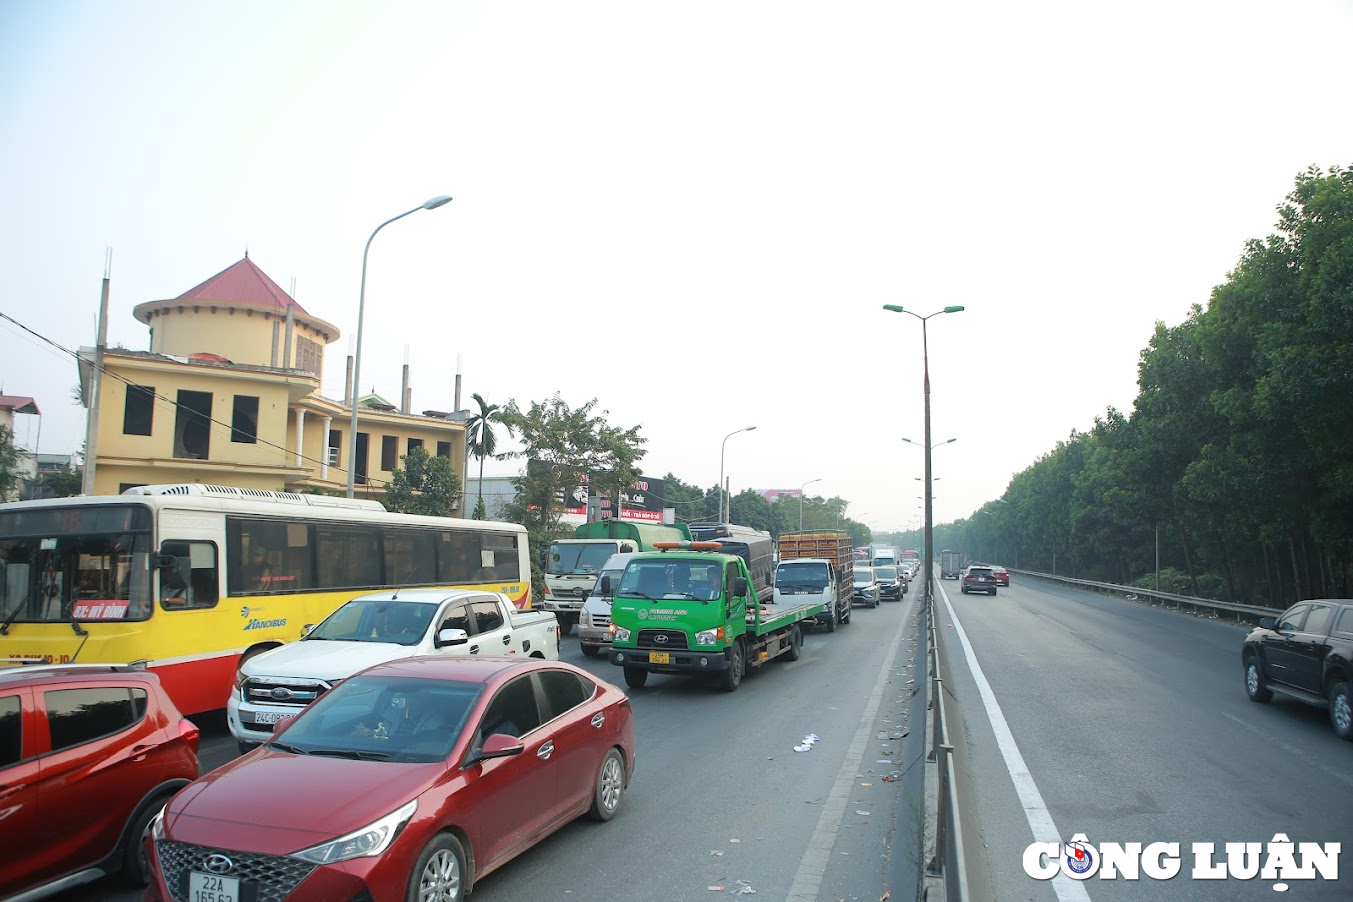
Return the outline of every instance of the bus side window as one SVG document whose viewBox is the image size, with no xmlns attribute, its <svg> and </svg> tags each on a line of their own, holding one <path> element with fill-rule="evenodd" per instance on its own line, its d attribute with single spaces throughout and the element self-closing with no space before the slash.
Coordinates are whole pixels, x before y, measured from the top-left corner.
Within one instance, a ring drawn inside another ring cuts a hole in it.
<svg viewBox="0 0 1353 902">
<path fill-rule="evenodd" d="M 218 602 L 218 558 L 216 546 L 208 542 L 167 542 L 161 544 L 161 606 L 167 609 L 213 608 Z"/>
</svg>

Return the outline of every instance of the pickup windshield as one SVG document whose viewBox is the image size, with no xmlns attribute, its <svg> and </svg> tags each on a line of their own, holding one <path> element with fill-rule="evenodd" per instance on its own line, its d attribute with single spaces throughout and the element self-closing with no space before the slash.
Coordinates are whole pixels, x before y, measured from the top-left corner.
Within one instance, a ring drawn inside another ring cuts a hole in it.
<svg viewBox="0 0 1353 902">
<path fill-rule="evenodd" d="M 423 638 L 437 608 L 431 604 L 390 600 L 354 600 L 342 606 L 322 622 L 306 636 L 306 640 L 330 640 L 391 643 L 415 645 Z"/>
<path fill-rule="evenodd" d="M 550 545 L 546 569 L 547 574 L 556 576 L 580 574 L 597 574 L 612 554 L 616 553 L 617 547 L 616 543 L 595 543 L 555 542 Z"/>
</svg>

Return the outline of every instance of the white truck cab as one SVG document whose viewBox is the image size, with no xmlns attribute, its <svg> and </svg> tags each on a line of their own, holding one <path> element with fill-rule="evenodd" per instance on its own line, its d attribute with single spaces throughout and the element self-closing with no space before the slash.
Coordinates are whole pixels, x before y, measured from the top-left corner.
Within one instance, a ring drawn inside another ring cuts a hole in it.
<svg viewBox="0 0 1353 902">
<path fill-rule="evenodd" d="M 611 643 L 610 623 L 612 598 L 600 593 L 601 577 L 610 576 L 610 585 L 614 587 L 619 584 L 620 577 L 634 553 L 617 553 L 611 555 L 604 564 L 598 578 L 595 589 L 583 603 L 578 628 L 578 635 L 582 651 L 588 657 L 596 656 L 600 650 Z"/>
</svg>

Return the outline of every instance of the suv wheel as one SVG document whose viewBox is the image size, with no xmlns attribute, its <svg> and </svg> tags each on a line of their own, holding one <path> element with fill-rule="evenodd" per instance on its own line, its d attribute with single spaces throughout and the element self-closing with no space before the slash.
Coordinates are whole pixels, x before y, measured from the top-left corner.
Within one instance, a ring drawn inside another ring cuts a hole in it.
<svg viewBox="0 0 1353 902">
<path fill-rule="evenodd" d="M 1247 694 L 1251 700 L 1260 703 L 1268 703 L 1272 698 L 1273 693 L 1267 686 L 1257 654 L 1246 658 L 1245 671 L 1245 679 Z M 1333 713 L 1333 701 L 1331 701 L 1331 710 Z"/>
<path fill-rule="evenodd" d="M 1350 687 L 1348 682 L 1339 679 L 1331 686 L 1329 694 L 1329 706 L 1331 723 L 1336 735 L 1343 739 L 1353 741 L 1353 702 L 1350 698 Z"/>
</svg>

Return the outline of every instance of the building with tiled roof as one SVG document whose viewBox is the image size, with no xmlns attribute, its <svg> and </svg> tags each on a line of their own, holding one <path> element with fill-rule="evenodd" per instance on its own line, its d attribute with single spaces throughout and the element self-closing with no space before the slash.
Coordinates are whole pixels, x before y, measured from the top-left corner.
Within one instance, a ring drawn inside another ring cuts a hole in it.
<svg viewBox="0 0 1353 902">
<path fill-rule="evenodd" d="M 340 402 L 321 395 L 325 348 L 339 339 L 339 329 L 307 312 L 247 256 L 174 299 L 146 301 L 134 307 L 133 315 L 150 329 L 149 351 L 104 348 L 104 378 L 99 381 L 97 431 L 92 447 L 94 493 L 111 494 L 142 484 L 192 482 L 292 491 L 346 492 L 352 388 Z M 412 414 L 406 385 L 402 409 L 373 394 L 359 400 L 355 479 L 361 494 L 378 497 L 413 446 L 450 459 L 453 471 L 464 482 L 465 424 L 442 416 Z M 87 347 L 81 351 L 80 384 L 85 396 L 96 351 Z"/>
</svg>

